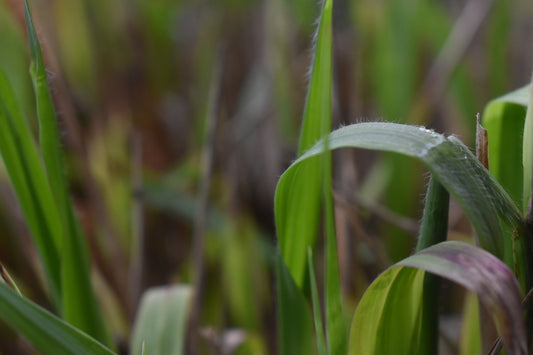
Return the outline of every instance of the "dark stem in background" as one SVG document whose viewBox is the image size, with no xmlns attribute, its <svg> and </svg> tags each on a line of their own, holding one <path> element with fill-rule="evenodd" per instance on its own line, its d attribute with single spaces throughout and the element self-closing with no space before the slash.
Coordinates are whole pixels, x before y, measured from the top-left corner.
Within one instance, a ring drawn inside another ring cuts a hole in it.
<svg viewBox="0 0 533 355">
<path fill-rule="evenodd" d="M 449 197 L 449 193 L 438 181 L 431 177 L 427 191 L 422 223 L 416 248 L 416 253 L 428 247 L 446 240 L 448 227 Z M 439 277 L 428 273 L 424 275 L 421 329 L 427 333 L 422 337 L 418 349 L 418 354 L 438 354 L 438 349 L 439 319 L 438 315 L 440 287 L 441 281 Z"/>
<path fill-rule="evenodd" d="M 498 332 L 493 322 L 491 313 L 478 298 L 479 317 L 481 336 L 481 346 L 484 353 L 492 351 L 488 347 L 493 339 L 498 336 Z M 489 168 L 488 145 L 488 134 L 486 129 L 481 125 L 479 112 L 476 115 L 476 157 L 488 171 Z"/>
<path fill-rule="evenodd" d="M 144 243 L 145 239 L 144 230 L 144 217 L 143 198 L 134 193 L 132 204 L 131 214 L 132 232 L 131 252 L 132 264 L 129 277 L 130 296 L 129 303 L 130 319 L 134 319 L 134 315 L 141 294 L 142 286 L 144 263 Z M 140 133 L 133 131 L 131 139 L 131 187 L 133 192 L 141 192 L 143 180 L 142 171 L 142 142 Z"/>
<path fill-rule="evenodd" d="M 193 278 L 195 290 L 189 325 L 189 334 L 187 348 L 187 354 L 198 354 L 199 327 L 200 325 L 200 313 L 203 296 L 205 276 L 204 273 L 204 245 L 206 230 L 210 183 L 212 175 L 214 155 L 215 139 L 215 135 L 219 116 L 217 111 L 221 77 L 220 60 L 214 59 L 215 65 L 212 76 L 207 104 L 208 106 L 205 125 L 205 133 L 200 165 L 200 171 L 201 175 L 199 183 L 194 225 L 193 255 L 194 259 Z"/>
<path fill-rule="evenodd" d="M 411 108 L 410 121 L 411 124 L 421 124 L 439 101 L 441 101 L 449 81 L 452 75 L 462 59 L 465 55 L 474 38 L 493 6 L 495 0 L 473 0 L 467 2 L 464 8 L 453 26 L 452 30 L 438 55 L 431 66 L 425 78 L 418 96 L 421 99 Z"/>
<path fill-rule="evenodd" d="M 481 125 L 480 119 L 480 115 L 478 112 L 476 115 L 477 124 L 476 122 L 476 155 L 478 160 L 484 165 L 487 170 L 489 169 L 489 161 L 488 138 L 488 133 L 486 129 Z"/>
</svg>

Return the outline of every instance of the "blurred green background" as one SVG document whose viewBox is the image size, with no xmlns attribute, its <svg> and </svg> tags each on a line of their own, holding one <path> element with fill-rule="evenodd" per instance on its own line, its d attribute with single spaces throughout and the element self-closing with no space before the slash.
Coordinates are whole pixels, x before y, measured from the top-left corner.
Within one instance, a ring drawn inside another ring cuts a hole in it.
<svg viewBox="0 0 533 355">
<path fill-rule="evenodd" d="M 203 284 L 195 299 L 201 335 L 196 341 L 201 353 L 276 354 L 275 282 L 272 267 L 276 241 L 273 217 L 273 198 L 277 179 L 295 156 L 306 89 L 314 24 L 320 8 L 315 0 L 30 0 L 43 49 L 66 155 L 72 195 L 91 247 L 94 285 L 113 336 L 125 354 L 140 295 L 150 286 L 178 283 Z M 442 133 L 455 134 L 472 147 L 476 115 L 489 100 L 529 82 L 533 57 L 533 2 L 526 0 L 462 0 L 335 0 L 334 5 L 334 127 L 367 120 L 381 120 L 426 125 Z M 427 180 L 422 167 L 407 159 L 362 151 L 343 150 L 334 154 L 334 185 L 342 290 L 350 312 L 371 280 L 388 265 L 412 253 Z M 37 256 L 3 167 L 0 171 L 0 259 L 27 296 L 44 306 L 49 305 Z M 0 66 L 6 71 L 29 122 L 36 128 L 22 0 L 0 0 Z M 32 353 L 30 345 L 0 324 L 0 350 L 5 354 Z M 459 210 L 452 208 L 450 228 L 455 238 L 467 238 L 471 229 Z"/>
</svg>

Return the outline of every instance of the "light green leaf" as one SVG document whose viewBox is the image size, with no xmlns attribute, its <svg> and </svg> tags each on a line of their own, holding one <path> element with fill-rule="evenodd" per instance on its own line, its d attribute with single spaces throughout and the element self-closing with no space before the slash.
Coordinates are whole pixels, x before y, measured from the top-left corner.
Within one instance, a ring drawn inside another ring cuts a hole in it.
<svg viewBox="0 0 533 355">
<path fill-rule="evenodd" d="M 41 353 L 53 355 L 59 354 L 72 355 L 86 354 L 103 355 L 115 354 L 113 352 L 89 336 L 65 322 L 18 294 L 4 283 L 0 281 L 0 318 L 11 327 L 25 336 Z"/>
<path fill-rule="evenodd" d="M 108 345 L 112 343 L 108 333 L 95 298 L 90 279 L 90 267 L 86 240 L 75 216 L 68 189 L 62 155 L 56 117 L 48 85 L 41 49 L 32 20 L 31 14 L 27 0 L 25 0 L 25 14 L 32 59 L 30 70 L 33 82 L 36 99 L 37 114 L 39 121 L 40 145 L 48 178 L 55 200 L 55 205 L 61 217 L 62 227 L 54 231 L 61 236 L 60 244 L 57 245 L 61 260 L 62 294 L 62 311 L 64 319 Z"/>
<path fill-rule="evenodd" d="M 172 354 L 179 355 L 184 353 L 185 339 L 187 327 L 187 319 L 191 305 L 192 295 L 192 287 L 183 285 L 152 288 L 146 291 L 143 295 L 135 322 L 133 334 L 131 342 L 131 354 L 142 354 L 146 348 L 146 354 L 155 355 L 159 355 Z"/>
<path fill-rule="evenodd" d="M 280 246 L 282 255 L 291 274 L 299 287 L 303 286 L 307 261 L 307 246 L 314 246 L 317 233 L 319 219 L 324 166 L 319 160 L 314 163 L 308 165 L 302 173 L 305 178 L 289 192 L 292 203 L 283 213 L 289 213 L 292 223 L 281 225 L 276 222 L 278 234 L 284 234 L 297 235 L 301 244 L 286 243 L 286 239 L 280 239 Z M 311 72 L 311 78 L 307 96 L 302 125 L 298 153 L 300 155 L 330 131 L 331 123 L 332 37 L 331 19 L 332 9 L 332 0 L 328 0 L 324 2 L 318 29 L 316 44 Z"/>
<path fill-rule="evenodd" d="M 491 313 L 503 336 L 506 349 L 511 354 L 527 354 L 527 337 L 522 312 L 520 287 L 512 271 L 495 256 L 479 248 L 463 242 L 444 242 L 425 249 L 414 255 L 405 259 L 388 270 L 378 277 L 366 292 L 357 309 L 354 317 L 350 339 L 350 354 L 386 353 L 405 354 L 417 354 L 413 350 L 418 344 L 420 314 L 415 311 L 420 308 L 421 281 L 425 270 L 455 282 L 472 291 L 476 292 L 480 300 Z"/>
</svg>

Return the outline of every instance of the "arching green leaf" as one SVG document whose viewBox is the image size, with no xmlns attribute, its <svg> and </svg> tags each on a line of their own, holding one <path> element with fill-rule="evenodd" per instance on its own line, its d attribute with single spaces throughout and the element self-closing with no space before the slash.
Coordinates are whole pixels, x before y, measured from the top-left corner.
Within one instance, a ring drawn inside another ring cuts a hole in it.
<svg viewBox="0 0 533 355">
<path fill-rule="evenodd" d="M 396 354 L 418 354 L 415 350 L 419 341 L 421 312 L 416 311 L 420 308 L 421 296 L 421 288 L 424 271 L 449 279 L 476 293 L 480 300 L 491 313 L 504 339 L 505 347 L 509 354 L 527 354 L 527 339 L 521 304 L 521 294 L 519 285 L 511 270 L 496 257 L 480 248 L 461 242 L 451 242 L 441 243 L 423 250 L 414 255 L 403 260 L 379 276 L 367 290 L 357 309 L 353 320 L 350 338 L 350 354 L 383 354 L 392 352 Z"/>
</svg>

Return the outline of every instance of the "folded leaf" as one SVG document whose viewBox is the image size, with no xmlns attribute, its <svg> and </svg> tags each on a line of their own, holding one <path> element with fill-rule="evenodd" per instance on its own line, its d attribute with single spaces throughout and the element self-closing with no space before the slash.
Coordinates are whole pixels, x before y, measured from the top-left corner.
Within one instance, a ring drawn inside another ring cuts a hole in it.
<svg viewBox="0 0 533 355">
<path fill-rule="evenodd" d="M 500 257 L 504 255 L 503 239 L 511 237 L 504 235 L 504 230 L 508 227 L 512 229 L 521 228 L 522 224 L 520 213 L 507 193 L 477 160 L 470 150 L 454 137 L 446 137 L 421 127 L 381 122 L 355 124 L 344 127 L 330 133 L 328 142 L 330 149 L 353 147 L 394 152 L 419 159 L 428 167 L 433 177 L 445 187 L 459 203 L 475 229 L 482 247 Z M 294 189 L 304 179 L 307 166 L 324 150 L 324 140 L 315 145 L 299 158 L 284 172 L 277 186 L 275 200 L 278 231 L 280 242 L 285 244 L 296 243 L 298 234 L 279 233 L 280 230 L 286 230 L 286 225 L 291 223 L 290 214 L 277 213 L 292 205 L 289 190 Z M 518 233 L 517 241 L 523 237 Z"/>
</svg>

